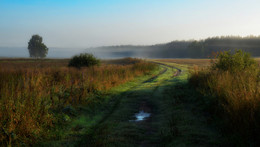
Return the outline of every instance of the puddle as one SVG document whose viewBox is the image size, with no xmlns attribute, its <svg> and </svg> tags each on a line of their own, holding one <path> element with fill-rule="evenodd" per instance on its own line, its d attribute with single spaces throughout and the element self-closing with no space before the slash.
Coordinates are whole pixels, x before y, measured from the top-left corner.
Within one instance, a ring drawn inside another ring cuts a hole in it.
<svg viewBox="0 0 260 147">
<path fill-rule="evenodd" d="M 149 113 L 147 113 L 142 110 L 140 111 L 138 112 L 140 113 L 136 113 L 135 116 L 136 120 L 130 120 L 132 123 L 132 121 L 136 122 L 143 121 L 147 118 L 150 117 L 151 114 Z"/>
</svg>

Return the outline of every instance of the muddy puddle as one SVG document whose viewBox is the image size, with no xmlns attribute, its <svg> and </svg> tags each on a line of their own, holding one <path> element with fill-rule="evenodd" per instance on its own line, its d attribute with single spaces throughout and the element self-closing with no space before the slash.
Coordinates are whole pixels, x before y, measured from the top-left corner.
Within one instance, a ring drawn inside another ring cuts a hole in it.
<svg viewBox="0 0 260 147">
<path fill-rule="evenodd" d="M 130 120 L 130 122 L 138 122 L 143 121 L 150 117 L 151 114 L 143 111 L 144 110 L 139 111 L 137 114 L 136 112 L 134 118 L 135 116 L 135 120 Z"/>
</svg>

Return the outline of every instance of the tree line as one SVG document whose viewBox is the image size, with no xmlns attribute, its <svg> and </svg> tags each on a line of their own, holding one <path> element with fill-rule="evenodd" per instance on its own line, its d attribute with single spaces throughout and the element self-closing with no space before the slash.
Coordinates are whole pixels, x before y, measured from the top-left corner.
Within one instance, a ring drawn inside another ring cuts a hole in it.
<svg viewBox="0 0 260 147">
<path fill-rule="evenodd" d="M 260 37 L 252 36 L 245 37 L 235 36 L 221 36 L 223 37 L 218 37 L 208 38 L 204 40 L 197 41 L 193 41 L 188 47 L 187 50 L 189 54 L 189 57 L 194 58 L 204 58 L 209 56 L 214 52 L 225 51 L 230 50 L 233 52 L 238 49 L 240 49 L 246 52 L 252 53 L 251 54 L 251 55 L 256 57 L 260 56 Z"/>
<path fill-rule="evenodd" d="M 143 46 L 124 45 L 118 46 L 109 46 L 94 48 L 97 49 L 108 50 L 112 49 L 120 51 L 125 52 L 130 55 L 129 51 L 138 52 L 145 52 L 146 57 L 153 58 L 207 58 L 211 56 L 215 52 L 231 50 L 233 52 L 238 49 L 243 51 L 248 52 L 254 57 L 260 57 L 260 36 L 249 36 L 245 37 L 235 36 L 222 36 L 220 37 L 213 37 L 202 40 L 177 41 L 173 41 L 168 43 L 162 44 Z"/>
<path fill-rule="evenodd" d="M 216 37 L 208 38 L 203 40 L 183 41 L 175 41 L 165 44 L 154 46 L 150 46 L 159 52 L 152 54 L 153 56 L 158 55 L 160 55 L 160 57 L 167 58 L 206 58 L 211 57 L 212 53 L 217 52 L 230 50 L 233 52 L 238 49 L 241 49 L 242 51 L 249 52 L 252 56 L 256 57 L 260 56 L 260 37 L 252 36 L 245 37 L 235 36 L 224 36 L 220 37 Z"/>
</svg>

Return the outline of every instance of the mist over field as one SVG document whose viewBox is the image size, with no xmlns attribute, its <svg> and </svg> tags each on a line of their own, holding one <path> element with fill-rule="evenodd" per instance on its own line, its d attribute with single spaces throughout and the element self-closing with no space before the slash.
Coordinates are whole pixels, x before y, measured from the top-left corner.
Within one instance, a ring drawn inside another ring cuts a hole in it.
<svg viewBox="0 0 260 147">
<path fill-rule="evenodd" d="M 91 53 L 97 57 L 103 59 L 111 59 L 129 57 L 145 58 L 162 57 L 160 56 L 153 56 L 152 53 L 153 52 L 152 48 L 148 47 L 143 48 L 139 46 L 122 46 L 120 47 L 101 47 L 93 48 L 79 49 L 59 48 L 54 48 L 50 47 L 48 53 L 47 58 L 69 58 L 75 55 L 86 52 Z M 29 55 L 27 47 L 0 47 L 0 57 L 10 57 L 14 58 L 16 57 L 25 58 L 29 57 Z"/>
<path fill-rule="evenodd" d="M 172 42 L 153 45 L 124 45 L 106 46 L 86 48 L 61 48 L 49 47 L 49 52 L 47 56 L 49 58 L 69 58 L 75 55 L 82 53 L 90 53 L 101 59 L 109 59 L 129 57 L 140 58 L 209 58 L 212 54 L 223 51 L 227 51 L 231 50 L 233 52 L 240 49 L 244 51 L 249 52 L 252 56 L 256 57 L 260 56 L 260 36 L 249 36 L 245 37 L 235 36 L 222 36 L 220 37 L 214 37 L 201 40 L 179 41 L 172 41 Z M 24 58 L 29 57 L 28 49 L 25 47 L 0 47 L 0 53 L 1 57 L 22 57 Z"/>
<path fill-rule="evenodd" d="M 0 57 L 10 57 L 15 58 L 13 57 L 27 58 L 29 57 L 29 53 L 27 47 L 0 47 Z M 59 48 L 55 48 L 49 47 L 48 58 L 69 58 L 76 54 L 78 54 L 84 51 L 84 49 L 77 49 Z"/>
<path fill-rule="evenodd" d="M 96 57 L 104 59 L 109 59 L 127 57 L 147 57 L 144 52 L 146 51 L 134 50 L 131 48 L 126 49 L 126 47 L 124 50 L 110 49 L 99 48 L 95 49 L 91 48 L 87 49 L 79 49 L 59 48 L 54 48 L 50 47 L 49 50 L 47 57 L 48 58 L 70 58 L 75 55 L 86 52 L 94 54 Z M 10 57 L 13 58 L 19 57 L 17 58 L 28 58 L 29 56 L 28 50 L 27 47 L 0 47 L 0 58 L 6 58 Z"/>
</svg>

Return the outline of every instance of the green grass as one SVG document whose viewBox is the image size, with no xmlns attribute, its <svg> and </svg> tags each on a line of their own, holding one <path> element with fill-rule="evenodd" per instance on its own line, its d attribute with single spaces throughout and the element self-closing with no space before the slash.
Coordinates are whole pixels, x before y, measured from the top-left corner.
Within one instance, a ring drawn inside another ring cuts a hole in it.
<svg viewBox="0 0 260 147">
<path fill-rule="evenodd" d="M 91 132 L 92 127 L 93 128 L 100 123 L 106 118 L 109 117 L 110 113 L 115 109 L 117 109 L 112 107 L 122 99 L 121 97 L 125 95 L 125 93 L 129 91 L 131 89 L 141 84 L 145 81 L 159 73 L 159 71 L 163 68 L 161 67 L 157 67 L 159 68 L 155 70 L 146 75 L 139 77 L 138 77 L 131 81 L 120 85 L 110 89 L 109 91 L 98 96 L 99 100 L 95 106 L 90 108 L 88 105 L 82 106 L 78 108 L 77 109 L 77 116 L 75 117 L 71 117 L 72 121 L 60 125 L 65 125 L 65 127 L 63 126 L 56 127 L 56 128 L 55 132 L 54 130 L 52 136 L 56 136 L 55 139 L 52 139 L 48 141 L 44 140 L 36 145 L 37 146 L 73 146 L 77 145 L 80 140 L 85 136 L 87 132 Z M 81 127 L 80 131 L 74 131 L 75 129 Z M 95 97 L 94 95 L 93 99 L 97 99 L 96 95 Z"/>
<path fill-rule="evenodd" d="M 182 74 L 178 77 L 174 78 L 173 76 L 176 70 L 165 66 L 160 66 L 162 71 L 166 67 L 168 70 L 153 80 L 136 87 L 128 91 L 122 95 L 120 102 L 111 114 L 107 118 L 97 125 L 82 138 L 81 142 L 76 145 L 103 146 L 127 146 L 131 147 L 135 146 L 208 146 L 220 144 L 220 137 L 215 128 L 206 123 L 206 118 L 202 110 L 197 108 L 201 104 L 196 102 L 195 102 L 201 95 L 187 85 L 188 72 L 186 68 L 182 66 L 174 64 L 174 65 L 183 70 Z M 149 108 L 152 115 L 148 122 L 143 122 L 137 123 L 128 121 L 134 119 L 134 114 L 137 113 L 144 102 Z"/>
<path fill-rule="evenodd" d="M 202 97 L 194 88 L 190 87 L 187 80 L 189 76 L 187 66 L 173 63 L 164 62 L 160 62 L 168 65 L 176 67 L 182 70 L 182 74 L 179 76 L 165 81 L 160 85 L 157 97 L 161 97 L 160 102 L 160 109 L 158 117 L 159 126 L 160 146 L 212 146 L 221 145 L 221 137 L 219 133 L 214 126 L 211 126 L 211 124 L 207 123 L 207 119 L 208 119 L 203 111 L 204 105 L 203 101 L 200 98 Z"/>
<path fill-rule="evenodd" d="M 82 141 L 81 144 L 90 144 L 93 146 L 134 146 L 139 143 L 143 140 L 147 140 L 151 141 L 156 139 L 151 136 L 146 137 L 144 134 L 147 131 L 145 127 L 136 123 L 129 122 L 129 120 L 134 120 L 134 114 L 139 111 L 140 103 L 145 102 L 152 108 L 152 113 L 156 113 L 157 109 L 157 104 L 156 97 L 158 97 L 153 95 L 163 80 L 167 80 L 171 75 L 172 77 L 172 73 L 169 69 L 168 71 L 161 75 L 156 79 L 150 82 L 144 83 L 132 89 L 127 91 L 121 98 L 120 104 L 110 116 L 105 121 L 95 128 L 95 131 L 91 132 L 83 139 L 86 141 Z M 156 124 L 149 124 L 152 128 Z M 162 71 L 165 67 L 161 67 Z M 95 140 L 94 143 L 90 141 Z"/>
</svg>

